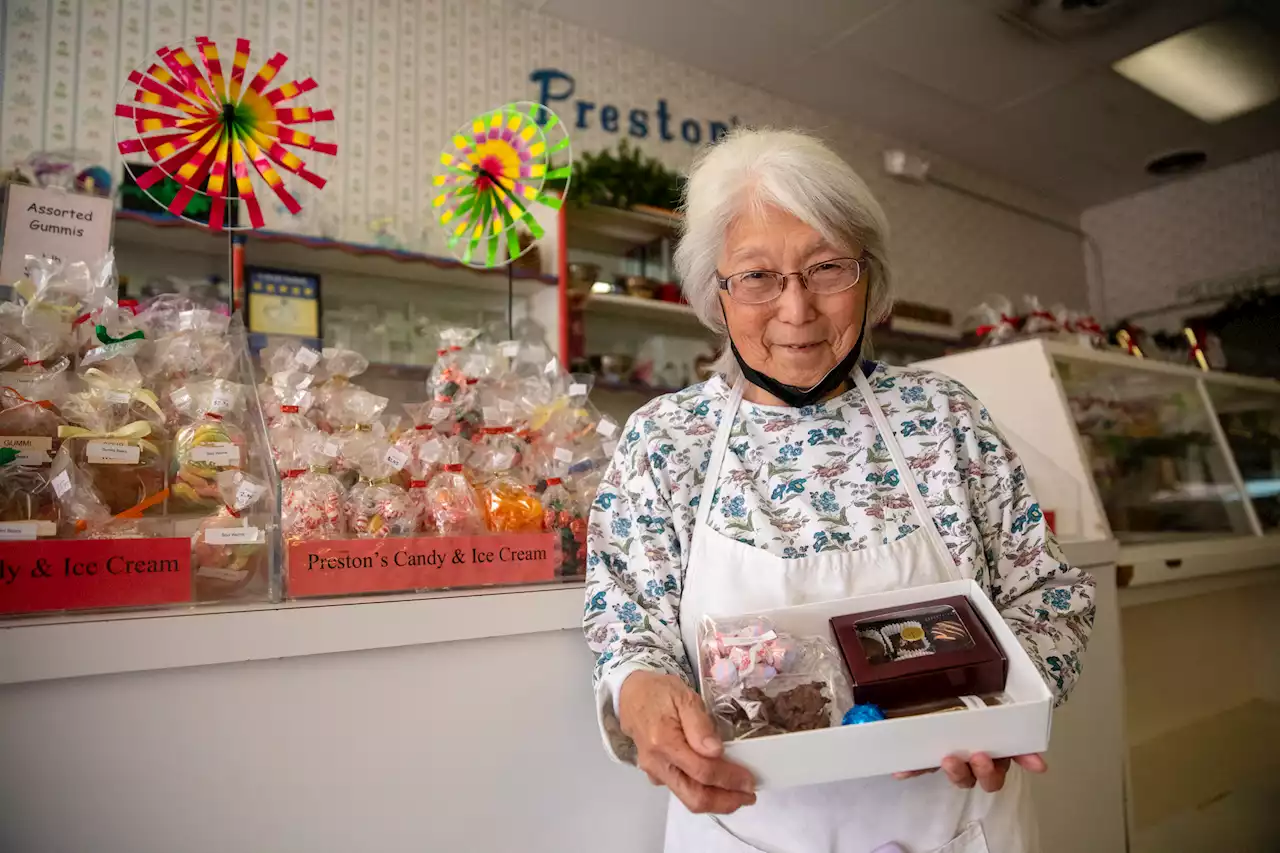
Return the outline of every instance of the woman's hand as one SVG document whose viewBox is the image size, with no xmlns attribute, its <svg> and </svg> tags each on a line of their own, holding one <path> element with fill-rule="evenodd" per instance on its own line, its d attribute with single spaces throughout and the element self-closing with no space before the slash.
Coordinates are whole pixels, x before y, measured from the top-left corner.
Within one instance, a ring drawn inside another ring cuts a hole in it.
<svg viewBox="0 0 1280 853">
<path fill-rule="evenodd" d="M 1047 771 L 1047 765 L 1041 754 L 1031 754 L 993 760 L 988 754 L 979 752 L 974 754 L 968 762 L 952 755 L 942 760 L 941 768 L 955 786 L 968 789 L 979 784 L 984 792 L 996 792 L 1003 788 L 1007 772 L 1011 763 L 1016 763 L 1027 772 L 1039 774 Z M 925 774 L 936 772 L 939 768 L 904 772 L 893 774 L 895 779 L 906 779 Z"/>
<path fill-rule="evenodd" d="M 755 802 L 754 781 L 749 771 L 722 758 L 723 746 L 699 696 L 676 676 L 651 672 L 635 672 L 624 679 L 619 696 L 619 721 L 622 731 L 635 742 L 638 750 L 637 763 L 655 785 L 666 785 L 692 813 L 728 814 Z"/>
</svg>

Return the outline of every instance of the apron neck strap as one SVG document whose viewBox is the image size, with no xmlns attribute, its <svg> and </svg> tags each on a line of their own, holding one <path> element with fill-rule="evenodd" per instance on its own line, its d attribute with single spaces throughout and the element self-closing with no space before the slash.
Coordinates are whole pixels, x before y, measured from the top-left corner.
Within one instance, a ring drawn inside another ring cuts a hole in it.
<svg viewBox="0 0 1280 853">
<path fill-rule="evenodd" d="M 869 411 L 898 471 L 901 485 L 907 492 L 920 527 L 931 543 L 950 580 L 960 580 L 960 575 L 949 551 L 920 492 L 916 478 L 905 457 L 890 425 L 863 371 L 859 369 L 854 371 L 854 380 L 862 395 Z"/>
<path fill-rule="evenodd" d="M 745 389 L 745 380 L 739 379 L 732 388 L 726 405 L 721 414 L 721 419 L 713 442 L 700 496 L 695 526 L 703 526 L 708 519 L 724 457 L 727 450 L 730 435 Z"/>
</svg>

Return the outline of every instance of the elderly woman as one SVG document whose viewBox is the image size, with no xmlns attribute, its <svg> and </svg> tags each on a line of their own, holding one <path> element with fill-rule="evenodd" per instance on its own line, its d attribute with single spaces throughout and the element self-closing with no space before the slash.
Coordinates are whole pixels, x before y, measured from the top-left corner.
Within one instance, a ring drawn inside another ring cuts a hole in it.
<svg viewBox="0 0 1280 853">
<path fill-rule="evenodd" d="M 690 171 L 683 233 L 675 258 L 688 301 L 724 344 L 715 378 L 655 400 L 631 416 L 591 513 L 585 631 L 596 658 L 597 699 L 606 743 L 614 757 L 633 762 L 674 795 L 668 814 L 666 850 L 685 852 L 869 853 L 879 847 L 911 853 L 1012 853 L 1036 847 L 1023 771 L 1045 772 L 1043 758 L 938 757 L 941 768 L 758 794 L 749 771 L 724 759 L 718 733 L 693 685 L 696 625 L 702 615 L 744 613 L 968 577 L 984 587 L 1061 702 L 1076 680 L 1093 615 L 1093 585 L 1085 574 L 1067 565 L 1027 484 L 1024 469 L 978 401 L 959 383 L 932 373 L 889 366 L 868 358 L 870 330 L 887 316 L 892 298 L 885 215 L 857 174 L 821 142 L 796 132 L 740 130 L 704 152 Z"/>
</svg>

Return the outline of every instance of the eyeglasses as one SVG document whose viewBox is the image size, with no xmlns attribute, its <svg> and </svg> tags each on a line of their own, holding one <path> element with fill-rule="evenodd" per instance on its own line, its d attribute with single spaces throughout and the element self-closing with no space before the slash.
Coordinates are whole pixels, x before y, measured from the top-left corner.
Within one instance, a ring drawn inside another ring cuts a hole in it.
<svg viewBox="0 0 1280 853">
<path fill-rule="evenodd" d="M 784 292 L 788 277 L 798 276 L 803 286 L 812 293 L 820 295 L 833 295 L 850 289 L 860 281 L 864 269 L 865 259 L 841 258 L 817 263 L 797 272 L 787 273 L 765 270 L 750 270 L 717 279 L 720 289 L 725 290 L 734 301 L 743 304 L 762 304 L 776 299 Z"/>
</svg>

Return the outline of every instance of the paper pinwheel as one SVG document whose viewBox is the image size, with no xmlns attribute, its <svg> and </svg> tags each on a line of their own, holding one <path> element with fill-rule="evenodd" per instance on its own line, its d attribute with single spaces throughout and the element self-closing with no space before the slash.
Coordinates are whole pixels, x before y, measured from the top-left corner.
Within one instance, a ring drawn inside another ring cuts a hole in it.
<svg viewBox="0 0 1280 853">
<path fill-rule="evenodd" d="M 296 105 L 296 99 L 318 88 L 312 77 L 269 88 L 287 61 L 284 54 L 276 53 L 245 83 L 251 46 L 247 39 L 237 39 L 229 77 L 225 75 L 215 42 L 199 36 L 192 47 L 164 47 L 157 51 L 158 60 L 144 70 L 132 70 L 115 111 L 118 121 L 117 144 L 121 155 L 146 154 L 156 165 L 134 178 L 138 186 L 169 212 L 182 218 L 196 196 L 206 199 L 209 228 L 261 228 L 264 223 L 253 174 L 266 183 L 290 213 L 297 214 L 302 206 L 286 188 L 277 166 L 320 189 L 326 184 L 289 147 L 334 155 L 338 147 L 293 128 L 297 125 L 334 121 L 333 111 Z M 225 214 L 228 202 L 241 202 L 248 214 L 248 223 Z M 166 176 L 178 185 L 176 194 L 156 192 Z"/>
<path fill-rule="evenodd" d="M 435 196 L 432 203 L 439 222 L 446 232 L 449 247 L 464 264 L 488 268 L 505 265 L 527 251 L 546 233 L 532 212 L 538 205 L 554 210 L 560 207 L 571 176 L 571 144 L 563 124 L 545 105 L 519 101 L 484 113 L 456 131 L 440 158 L 442 169 L 434 177 Z M 518 236 L 518 227 L 526 228 L 534 239 L 522 248 Z"/>
</svg>

